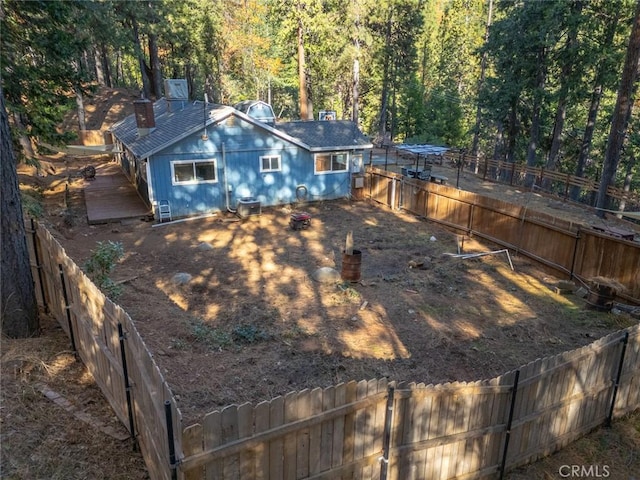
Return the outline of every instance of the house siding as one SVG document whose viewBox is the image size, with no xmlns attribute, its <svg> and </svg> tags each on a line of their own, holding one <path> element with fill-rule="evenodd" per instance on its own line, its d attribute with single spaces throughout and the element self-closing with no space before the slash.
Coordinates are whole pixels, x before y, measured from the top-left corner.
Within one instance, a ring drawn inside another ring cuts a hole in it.
<svg viewBox="0 0 640 480">
<path fill-rule="evenodd" d="M 221 123 L 207 128 L 208 140 L 202 141 L 200 132 L 174 144 L 150 158 L 151 180 L 155 201 L 168 200 L 171 206 L 173 216 L 177 218 L 223 210 L 227 208 L 226 188 L 229 189 L 229 208 L 234 211 L 240 198 L 255 197 L 264 207 L 296 202 L 298 187 L 304 186 L 307 201 L 330 200 L 348 196 L 350 191 L 350 171 L 318 175 L 314 174 L 314 157 L 312 152 L 273 135 L 268 131 L 232 115 Z M 190 185 L 172 185 L 171 162 L 178 160 L 200 160 L 216 159 L 216 182 Z M 260 172 L 260 157 L 266 155 L 280 155 L 280 171 Z"/>
</svg>

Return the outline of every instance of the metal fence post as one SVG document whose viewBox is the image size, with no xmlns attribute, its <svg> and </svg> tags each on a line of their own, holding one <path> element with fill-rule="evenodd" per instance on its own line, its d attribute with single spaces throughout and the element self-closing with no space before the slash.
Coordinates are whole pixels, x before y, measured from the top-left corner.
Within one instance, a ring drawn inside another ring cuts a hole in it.
<svg viewBox="0 0 640 480">
<path fill-rule="evenodd" d="M 169 449 L 169 459 L 171 471 L 171 476 L 172 480 L 177 480 L 177 466 L 175 450 L 175 441 L 173 431 L 173 424 L 171 406 L 171 402 L 167 399 L 164 404 L 165 406 L 165 414 L 167 429 L 167 437 Z"/>
<path fill-rule="evenodd" d="M 623 368 L 624 361 L 629 335 L 628 330 L 621 341 L 623 345 L 620 357 L 615 380 L 614 385 L 609 413 L 606 422 L 604 426 L 611 427 L 612 423 L 614 409 L 621 376 Z"/>
<path fill-rule="evenodd" d="M 77 361 L 78 357 L 78 354 L 75 341 L 75 337 L 72 323 L 71 319 L 70 306 L 68 299 L 68 295 L 66 286 L 66 282 L 63 267 L 60 263 L 59 266 L 59 272 L 62 288 L 63 297 L 64 301 L 64 307 L 66 314 L 68 324 L 69 334 L 71 342 L 72 351 Z"/>
<path fill-rule="evenodd" d="M 30 220 L 31 228 L 32 239 L 34 252 L 34 258 L 36 265 L 36 269 L 38 274 L 38 278 L 40 290 L 42 298 L 43 306 L 45 313 L 49 313 L 49 309 L 45 292 L 43 276 L 42 271 L 42 266 L 40 260 L 36 227 L 35 221 L 32 217 Z"/>
<path fill-rule="evenodd" d="M 503 456 L 500 468 L 500 480 L 504 478 L 507 456 L 511 432 L 514 411 L 518 385 L 519 380 L 520 370 L 518 369 L 515 373 L 514 383 L 512 393 L 509 415 L 506 428 L 506 435 L 504 447 L 503 452 Z"/>
<path fill-rule="evenodd" d="M 126 359 L 125 344 L 124 342 L 126 338 L 123 331 L 122 323 L 118 322 L 118 331 L 122 363 L 127 405 L 129 425 L 130 430 L 133 441 L 133 450 L 137 452 L 137 444 L 135 430 L 131 393 L 131 386 L 129 382 L 127 363 Z"/>
<path fill-rule="evenodd" d="M 395 388 L 392 386 L 388 386 L 387 401 L 385 416 L 385 420 L 383 436 L 383 454 L 380 458 L 381 465 L 380 480 L 387 480 L 390 453 L 391 431 L 393 415 L 393 409 Z"/>
</svg>

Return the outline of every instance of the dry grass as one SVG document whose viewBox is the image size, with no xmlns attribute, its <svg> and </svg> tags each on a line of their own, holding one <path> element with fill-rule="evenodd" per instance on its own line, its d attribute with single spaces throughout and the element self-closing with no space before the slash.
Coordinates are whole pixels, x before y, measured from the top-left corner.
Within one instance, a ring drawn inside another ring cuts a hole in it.
<svg viewBox="0 0 640 480">
<path fill-rule="evenodd" d="M 124 435 L 127 431 L 118 422 L 112 410 L 82 363 L 76 360 L 69 348 L 69 342 L 64 332 L 51 319 L 44 317 L 41 321 L 43 329 L 40 337 L 16 340 L 2 337 L 1 377 L 2 397 L 0 424 L 0 437 L 1 451 L 0 478 L 10 480 L 55 479 L 65 480 L 108 479 L 125 479 L 140 480 L 148 478 L 142 457 L 134 451 L 131 440 L 118 440 L 78 418 L 42 394 L 42 384 L 66 398 L 76 410 Z"/>
<path fill-rule="evenodd" d="M 572 478 L 609 478 L 613 480 L 638 480 L 640 476 L 640 410 L 614 422 L 611 428 L 600 427 L 590 434 L 576 441 L 564 449 L 531 465 L 516 470 L 507 475 L 507 480 L 553 480 L 565 478 L 571 467 L 580 467 L 581 476 L 576 475 Z M 583 466 L 587 471 L 591 467 L 591 475 L 586 475 Z"/>
</svg>

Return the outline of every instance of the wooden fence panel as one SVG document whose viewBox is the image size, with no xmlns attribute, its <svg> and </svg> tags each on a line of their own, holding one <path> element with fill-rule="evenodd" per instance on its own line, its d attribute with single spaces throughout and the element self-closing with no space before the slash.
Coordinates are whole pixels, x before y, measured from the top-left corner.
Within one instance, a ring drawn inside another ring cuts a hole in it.
<svg viewBox="0 0 640 480">
<path fill-rule="evenodd" d="M 380 470 L 379 459 L 382 454 L 382 442 L 386 411 L 387 380 L 383 379 L 348 383 L 328 388 L 292 392 L 283 397 L 277 397 L 269 402 L 263 402 L 254 407 L 247 403 L 238 407 L 233 405 L 206 415 L 203 422 L 186 428 L 181 434 L 184 454 L 180 467 L 181 477 L 190 480 L 201 479 L 308 478 L 318 479 L 355 478 L 378 479 Z"/>
<path fill-rule="evenodd" d="M 392 205 L 391 198 L 391 186 L 394 175 L 389 172 L 385 172 L 377 175 L 371 176 L 370 189 L 370 195 L 372 199 L 382 204 L 390 206 Z"/>
<path fill-rule="evenodd" d="M 140 446 L 148 468 L 156 470 L 155 474 L 152 478 L 165 479 L 170 477 L 169 464 L 168 428 L 165 418 L 165 402 L 169 401 L 173 417 L 173 432 L 182 431 L 181 420 L 181 415 L 176 405 L 175 399 L 157 365 L 153 359 L 130 317 L 124 311 L 121 320 L 126 339 L 124 343 L 127 362 L 129 367 L 128 372 L 132 387 L 131 391 L 135 424 Z M 177 437 L 176 447 L 177 456 L 181 454 L 181 437 Z"/>
<path fill-rule="evenodd" d="M 469 203 L 468 196 L 461 191 L 447 186 L 430 183 L 425 183 L 429 192 L 429 200 L 425 209 L 426 217 L 434 220 L 448 226 L 468 232 L 471 225 L 471 214 L 472 204 Z"/>
<path fill-rule="evenodd" d="M 629 335 L 626 347 L 620 375 L 620 382 L 615 401 L 613 413 L 615 417 L 620 417 L 632 411 L 640 405 L 640 324 L 629 330 Z"/>
<path fill-rule="evenodd" d="M 62 248 L 49 232 L 49 231 L 38 224 L 37 231 L 38 241 L 42 247 L 41 252 L 42 253 L 41 262 L 43 275 L 45 279 L 44 282 L 45 295 L 48 307 L 52 315 L 59 319 L 66 319 L 66 313 L 59 267 L 64 257 Z M 68 333 L 68 326 L 64 322 L 60 322 L 64 330 Z"/>
<path fill-rule="evenodd" d="M 521 368 L 521 374 L 514 414 L 514 420 L 508 454 L 507 463 L 509 469 L 532 462 L 555 451 L 604 422 L 608 415 L 614 378 L 621 351 L 620 333 L 575 351 L 549 358 L 537 360 Z"/>
<path fill-rule="evenodd" d="M 165 420 L 164 401 L 169 400 L 175 413 L 173 429 L 180 432 L 180 417 L 173 396 L 152 357 L 127 314 L 104 295 L 66 254 L 58 242 L 41 224 L 36 224 L 35 237 L 39 250 L 43 288 L 50 313 L 55 317 L 68 335 L 72 336 L 78 354 L 100 388 L 122 424 L 131 432 L 131 422 L 151 479 L 170 479 L 167 426 Z M 123 326 L 125 336 L 123 344 L 128 367 L 128 378 L 130 387 L 131 411 L 128 403 L 123 360 L 120 344 L 119 323 Z M 182 448 L 178 437 L 176 445 L 177 449 Z M 64 295 L 66 290 L 68 309 L 65 304 Z"/>
<path fill-rule="evenodd" d="M 624 286 L 625 290 L 621 294 L 621 298 L 634 299 L 640 299 L 640 247 L 638 243 L 612 237 L 593 230 L 581 230 L 580 235 L 580 242 L 578 246 L 574 270 L 576 274 L 586 279 L 599 276 L 614 279 Z"/>
<path fill-rule="evenodd" d="M 515 206 L 503 201 L 457 190 L 447 186 L 407 179 L 397 174 L 373 168 L 367 168 L 367 181 L 373 186 L 371 198 L 382 204 L 395 208 L 399 205 L 391 203 L 389 187 L 393 178 L 401 178 L 402 201 L 401 206 L 406 210 L 449 227 L 476 235 L 525 255 L 570 277 L 574 275 L 584 279 L 596 276 L 603 276 L 619 281 L 626 289 L 618 296 L 632 303 L 640 303 L 640 244 L 588 230 L 576 223 L 559 219 L 543 213 L 530 211 L 525 207 Z M 384 185 L 383 195 L 381 188 L 375 185 Z"/>
<path fill-rule="evenodd" d="M 551 225 L 531 223 L 531 219 L 527 218 L 520 224 L 518 243 L 514 245 L 516 250 L 526 252 L 528 256 L 565 273 L 570 273 L 572 268 L 573 254 L 576 244 L 576 234 L 561 230 Z"/>
<path fill-rule="evenodd" d="M 513 378 L 513 374 L 509 374 L 489 382 L 457 383 L 440 385 L 408 384 L 399 386 L 395 393 L 394 412 L 396 419 L 392 433 L 391 459 L 389 479 L 444 479 L 460 477 L 475 478 L 497 472 L 499 464 L 503 433 L 505 429 Z"/>
</svg>

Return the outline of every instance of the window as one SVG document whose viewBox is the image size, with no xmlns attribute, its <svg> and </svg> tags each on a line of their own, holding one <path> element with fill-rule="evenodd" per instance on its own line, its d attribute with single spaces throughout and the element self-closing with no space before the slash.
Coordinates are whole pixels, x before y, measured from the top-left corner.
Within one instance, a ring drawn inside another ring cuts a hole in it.
<svg viewBox="0 0 640 480">
<path fill-rule="evenodd" d="M 272 156 L 260 156 L 260 171 L 263 172 L 281 171 L 280 156 L 274 155 Z"/>
<path fill-rule="evenodd" d="M 172 176 L 172 181 L 173 185 L 207 183 L 212 183 L 217 181 L 216 160 L 189 160 L 187 161 L 175 161 L 171 162 Z"/>
<path fill-rule="evenodd" d="M 344 152 L 340 153 L 320 154 L 315 155 L 315 173 L 319 173 L 344 172 L 348 170 L 348 154 Z"/>
</svg>

